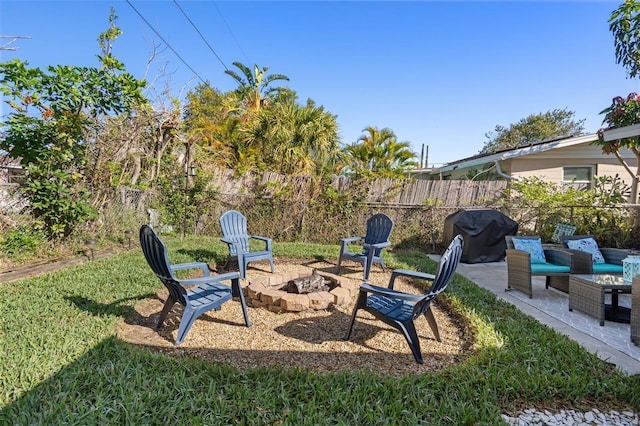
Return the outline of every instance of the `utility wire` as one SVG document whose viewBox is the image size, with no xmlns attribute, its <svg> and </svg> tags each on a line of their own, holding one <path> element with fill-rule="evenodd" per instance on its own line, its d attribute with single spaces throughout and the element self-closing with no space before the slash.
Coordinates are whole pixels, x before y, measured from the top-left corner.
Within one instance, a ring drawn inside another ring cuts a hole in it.
<svg viewBox="0 0 640 426">
<path fill-rule="evenodd" d="M 202 40 L 203 40 L 210 50 L 215 56 L 225 69 L 226 70 L 228 70 L 227 66 L 224 63 L 199 30 L 186 13 L 181 7 L 178 3 L 177 0 L 174 0 L 174 3 L 182 13 L 196 31 L 200 36 Z"/>
<path fill-rule="evenodd" d="M 133 5 L 130 0 L 125 0 L 131 7 L 139 16 L 154 32 L 180 60 L 183 64 L 189 68 L 193 73 L 202 83 L 206 83 L 204 79 L 187 63 L 169 43 L 161 36 L 158 32 L 144 17 Z"/>
<path fill-rule="evenodd" d="M 218 6 L 217 1 L 212 2 L 218 13 L 218 14 L 225 25 L 230 34 L 239 50 L 247 61 L 251 62 L 246 54 L 242 48 L 230 26 L 224 17 L 219 7 Z"/>
</svg>

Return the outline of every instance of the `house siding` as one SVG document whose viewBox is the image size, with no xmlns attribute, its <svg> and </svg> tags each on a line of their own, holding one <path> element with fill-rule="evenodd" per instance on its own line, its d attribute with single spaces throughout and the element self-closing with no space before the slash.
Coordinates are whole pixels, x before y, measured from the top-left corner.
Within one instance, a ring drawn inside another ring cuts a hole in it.
<svg viewBox="0 0 640 426">
<path fill-rule="evenodd" d="M 527 178 L 538 177 L 546 181 L 562 184 L 563 178 L 563 167 L 570 166 L 594 166 L 594 176 L 613 176 L 617 174 L 626 184 L 630 185 L 632 181 L 631 177 L 615 156 L 603 154 L 600 147 L 586 144 L 577 146 L 557 149 L 509 160 L 509 169 L 512 176 L 519 178 Z M 634 171 L 637 164 L 636 156 L 630 151 L 625 149 L 621 153 Z"/>
</svg>

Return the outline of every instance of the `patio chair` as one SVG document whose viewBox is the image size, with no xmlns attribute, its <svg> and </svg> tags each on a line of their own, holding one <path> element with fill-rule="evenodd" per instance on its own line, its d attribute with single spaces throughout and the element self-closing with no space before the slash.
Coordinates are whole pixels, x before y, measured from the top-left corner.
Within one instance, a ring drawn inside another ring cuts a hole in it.
<svg viewBox="0 0 640 426">
<path fill-rule="evenodd" d="M 150 225 L 143 225 L 140 230 L 140 241 L 143 253 L 152 270 L 168 290 L 169 294 L 165 302 L 156 327 L 158 331 L 176 302 L 185 307 L 180 322 L 175 345 L 181 345 L 194 322 L 201 315 L 211 310 L 220 310 L 223 303 L 236 297 L 240 300 L 246 326 L 251 327 L 249 320 L 243 292 L 240 286 L 239 273 L 233 272 L 211 276 L 207 263 L 197 262 L 171 265 L 169 261 L 166 247 Z M 203 276 L 198 278 L 180 279 L 176 277 L 175 270 L 201 269 Z M 230 281 L 231 285 L 224 284 L 223 281 Z"/>
<path fill-rule="evenodd" d="M 561 244 L 563 236 L 570 236 L 574 235 L 576 228 L 575 224 L 563 222 L 559 222 L 556 227 L 551 237 L 551 242 L 557 244 Z"/>
<path fill-rule="evenodd" d="M 229 255 L 226 266 L 233 258 L 237 259 L 242 279 L 246 279 L 246 271 L 248 263 L 263 260 L 269 260 L 272 274 L 275 272 L 272 251 L 272 239 L 267 237 L 252 235 L 248 235 L 246 217 L 239 212 L 234 210 L 229 210 L 218 219 L 224 236 L 220 239 L 227 244 L 229 249 Z M 250 243 L 251 240 L 261 241 L 264 245 L 263 249 L 259 250 L 252 250 Z"/>
<path fill-rule="evenodd" d="M 507 279 L 507 291 L 514 289 L 524 292 L 529 298 L 533 298 L 532 276 L 546 276 L 546 288 L 553 287 L 568 294 L 569 277 L 572 270 L 573 254 L 568 251 L 554 248 L 543 247 L 539 236 L 505 236 L 506 243 Z"/>
<path fill-rule="evenodd" d="M 423 360 L 421 353 L 419 338 L 414 322 L 423 314 L 438 342 L 442 342 L 436 320 L 430 308 L 433 300 L 446 289 L 456 270 L 461 258 L 464 241 L 462 235 L 457 235 L 452 241 L 440 260 L 435 275 L 407 270 L 396 270 L 392 271 L 388 288 L 381 287 L 366 283 L 361 284 L 359 294 L 353 312 L 349 328 L 344 339 L 349 340 L 358 310 L 363 309 L 372 314 L 378 319 L 402 332 L 410 348 L 417 363 L 422 364 Z M 431 285 L 427 292 L 421 295 L 407 293 L 394 290 L 394 283 L 397 276 L 404 276 L 412 278 L 431 281 Z"/>
<path fill-rule="evenodd" d="M 378 213 L 368 219 L 366 225 L 366 235 L 345 238 L 341 240 L 341 248 L 338 261 L 337 269 L 337 273 L 340 274 L 341 263 L 344 259 L 362 263 L 364 268 L 363 277 L 366 282 L 369 276 L 372 264 L 376 263 L 380 265 L 383 271 L 387 272 L 382 257 L 382 250 L 391 245 L 389 239 L 395 224 L 390 217 L 382 213 Z M 349 250 L 348 244 L 353 244 L 362 241 L 362 251 L 358 253 Z"/>
<path fill-rule="evenodd" d="M 616 248 L 605 248 L 599 247 L 593 236 L 589 235 L 562 236 L 562 246 L 573 254 L 574 264 L 572 273 L 579 274 L 623 274 L 623 261 L 627 256 L 637 254 L 635 251 L 631 250 Z"/>
</svg>

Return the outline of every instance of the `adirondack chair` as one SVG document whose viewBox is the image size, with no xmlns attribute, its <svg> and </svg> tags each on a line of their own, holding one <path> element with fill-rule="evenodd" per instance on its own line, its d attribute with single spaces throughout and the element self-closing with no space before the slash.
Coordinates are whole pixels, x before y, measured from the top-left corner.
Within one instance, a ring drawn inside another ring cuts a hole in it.
<svg viewBox="0 0 640 426">
<path fill-rule="evenodd" d="M 361 284 L 359 294 L 353 312 L 349 328 L 344 338 L 349 341 L 358 310 L 363 309 L 374 315 L 378 319 L 402 332 L 412 352 L 416 362 L 422 364 L 423 360 L 421 352 L 419 339 L 414 322 L 423 314 L 438 342 L 442 342 L 436 320 L 430 308 L 432 301 L 445 290 L 456 270 L 461 258 L 464 240 L 461 235 L 457 235 L 452 241 L 440 260 L 435 275 L 402 269 L 392 271 L 388 288 L 381 287 L 366 283 Z M 403 276 L 431 281 L 432 283 L 428 291 L 421 295 L 417 295 L 398 291 L 393 289 L 395 280 L 399 276 Z"/>
<path fill-rule="evenodd" d="M 337 268 L 337 273 L 340 274 L 341 263 L 343 259 L 354 261 L 363 264 L 364 270 L 363 275 L 364 281 L 368 280 L 371 268 L 374 263 L 380 264 L 383 271 L 387 272 L 382 257 L 382 250 L 391 245 L 389 238 L 394 227 L 394 223 L 390 217 L 382 213 L 378 213 L 369 218 L 366 225 L 366 234 L 364 237 L 360 236 L 349 237 L 341 240 L 341 248 Z M 360 253 L 353 252 L 349 250 L 348 245 L 356 243 L 363 240 L 362 249 Z"/>
<path fill-rule="evenodd" d="M 143 225 L 140 230 L 140 241 L 143 252 L 148 263 L 152 270 L 168 290 L 169 294 L 161 312 L 156 329 L 159 330 L 175 303 L 182 304 L 184 308 L 176 340 L 176 345 L 181 345 L 194 322 L 200 315 L 211 310 L 220 310 L 223 303 L 236 297 L 240 300 L 246 326 L 251 327 L 248 315 L 244 297 L 240 284 L 239 273 L 233 272 L 211 276 L 207 264 L 203 262 L 196 262 L 171 265 L 169 261 L 166 247 L 150 225 Z M 176 277 L 175 270 L 201 269 L 203 276 L 198 278 L 180 279 Z M 230 281 L 231 285 L 224 284 L 223 281 Z"/>
<path fill-rule="evenodd" d="M 223 235 L 222 241 L 228 245 L 230 254 L 227 263 L 233 258 L 237 258 L 241 277 L 246 280 L 246 271 L 247 265 L 251 262 L 262 260 L 269 260 L 272 274 L 274 271 L 274 263 L 272 253 L 272 238 L 253 235 L 249 235 L 247 231 L 247 218 L 237 211 L 233 210 L 229 210 L 222 215 L 219 220 Z M 251 251 L 250 242 L 252 239 L 264 242 L 264 250 Z"/>
</svg>

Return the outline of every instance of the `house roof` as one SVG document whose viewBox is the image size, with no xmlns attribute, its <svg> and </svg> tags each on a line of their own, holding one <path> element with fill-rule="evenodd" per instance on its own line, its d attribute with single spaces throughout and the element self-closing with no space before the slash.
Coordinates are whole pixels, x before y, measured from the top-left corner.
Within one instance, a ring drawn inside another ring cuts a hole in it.
<svg viewBox="0 0 640 426">
<path fill-rule="evenodd" d="M 581 144 L 590 143 L 598 139 L 597 133 L 595 133 L 585 135 L 565 137 L 536 142 L 487 154 L 481 154 L 463 159 L 454 162 L 448 163 L 441 167 L 433 169 L 432 173 L 439 173 L 452 171 L 461 168 L 467 168 L 479 166 L 497 161 L 506 160 L 547 151 L 554 149 L 568 147 Z"/>
</svg>

